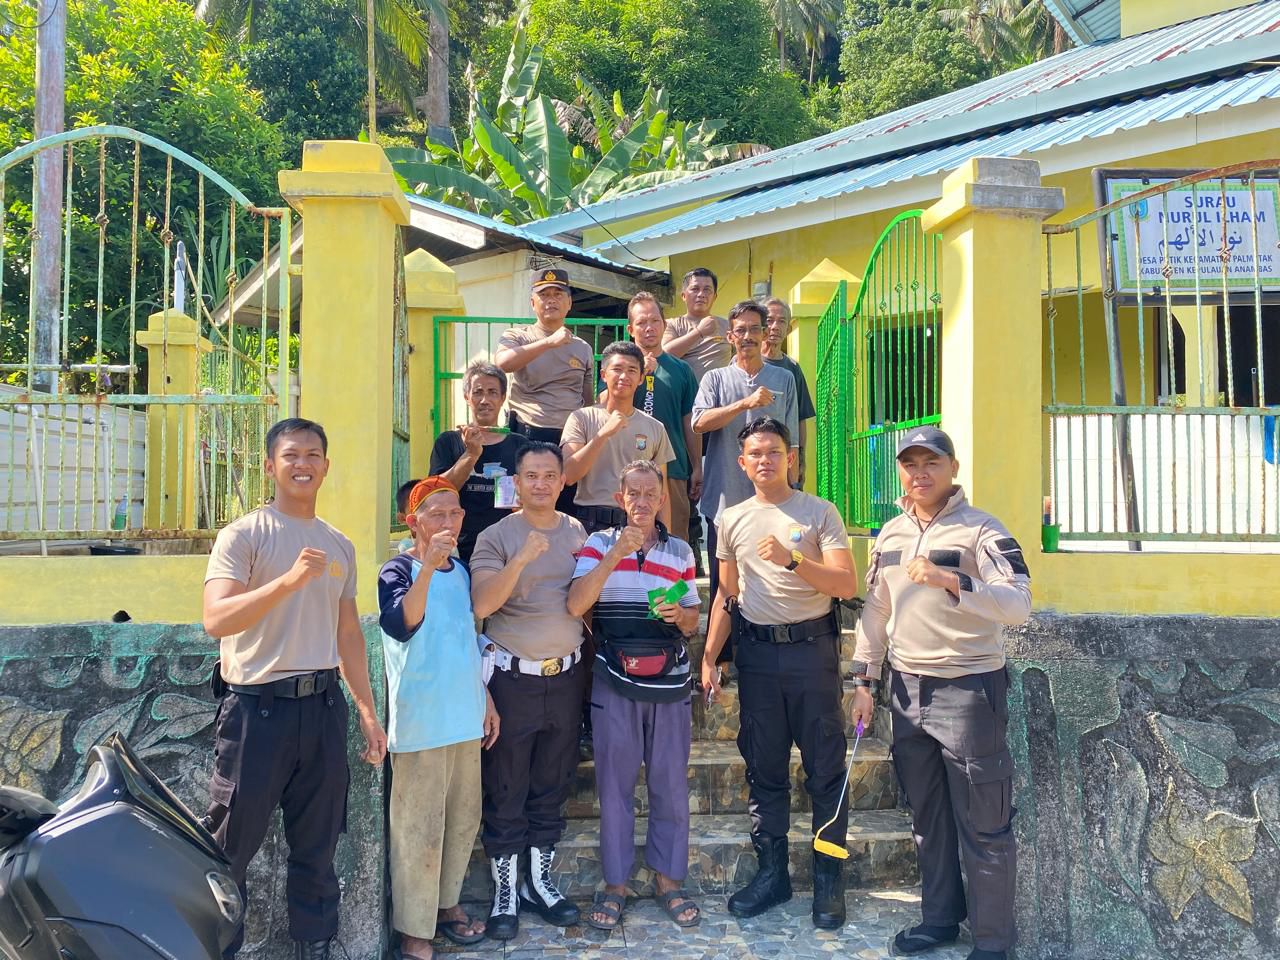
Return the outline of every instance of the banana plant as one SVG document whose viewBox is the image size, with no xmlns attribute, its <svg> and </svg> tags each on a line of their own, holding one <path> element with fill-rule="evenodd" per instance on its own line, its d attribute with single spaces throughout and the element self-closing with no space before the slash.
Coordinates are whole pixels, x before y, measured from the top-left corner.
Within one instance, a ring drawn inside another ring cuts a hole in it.
<svg viewBox="0 0 1280 960">
<path fill-rule="evenodd" d="M 578 98 L 569 105 L 537 92 L 543 61 L 542 47 L 528 42 L 522 14 L 518 21 L 495 106 L 490 111 L 476 95 L 474 82 L 467 126 L 454 147 L 428 139 L 423 149 L 392 147 L 385 151 L 406 190 L 515 224 L 543 218 L 610 196 L 669 180 L 764 149 L 752 144 L 712 145 L 724 120 L 701 120 L 694 124 L 672 119 L 666 91 L 649 87 L 636 111 L 626 111 L 619 91 L 607 98 L 585 78 L 577 78 Z"/>
</svg>

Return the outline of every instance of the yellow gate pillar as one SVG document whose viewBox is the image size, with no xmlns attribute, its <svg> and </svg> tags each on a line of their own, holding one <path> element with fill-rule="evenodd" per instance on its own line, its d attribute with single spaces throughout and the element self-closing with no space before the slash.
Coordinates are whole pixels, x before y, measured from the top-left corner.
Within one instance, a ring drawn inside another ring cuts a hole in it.
<svg viewBox="0 0 1280 960">
<path fill-rule="evenodd" d="M 344 141 L 309 141 L 304 145 L 302 169 L 279 173 L 280 193 L 303 217 L 305 233 L 303 256 L 304 298 L 299 362 L 306 386 L 300 398 L 300 415 L 323 424 L 328 436 L 331 470 L 319 496 L 318 513 L 352 539 L 357 555 L 360 606 L 366 613 L 376 608 L 376 573 L 385 556 L 390 527 L 392 401 L 396 231 L 409 220 L 409 208 L 383 151 L 375 144 Z"/>
<path fill-rule="evenodd" d="M 1064 209 L 1063 190 L 1041 187 L 1038 162 L 998 158 L 974 158 L 945 178 L 942 198 L 923 213 L 924 230 L 941 233 L 942 313 L 941 425 L 955 441 L 961 482 L 974 505 L 997 512 L 1016 538 L 1029 550 L 1038 543 L 1041 520 L 1042 434 L 1042 220 Z"/>
<path fill-rule="evenodd" d="M 151 404 L 147 406 L 146 463 L 144 526 L 147 530 L 170 529 L 194 529 L 198 526 L 197 503 L 197 479 L 199 443 L 196 406 L 192 404 Z M 148 394 L 162 396 L 193 395 L 197 393 L 200 356 L 211 351 L 211 343 L 199 334 L 198 322 L 177 310 L 171 309 L 150 315 L 147 328 L 135 334 L 137 344 L 148 350 Z"/>
<path fill-rule="evenodd" d="M 850 296 L 856 291 L 859 280 L 856 276 L 825 257 L 791 289 L 790 302 L 794 324 L 787 345 L 787 354 L 799 364 L 806 377 L 812 393 L 816 388 L 819 357 L 817 336 L 819 323 L 841 280 L 846 281 Z M 804 487 L 807 492 L 817 494 L 816 441 L 816 421 L 809 421 L 805 426 L 805 443 L 807 466 Z M 844 389 L 853 389 L 850 383 Z"/>
<path fill-rule="evenodd" d="M 432 415 L 436 399 L 434 391 L 434 342 L 432 318 L 436 316 L 465 314 L 465 308 L 454 271 L 424 249 L 418 249 L 405 256 L 405 277 L 409 348 L 410 452 L 410 473 L 412 477 L 428 476 L 430 452 L 435 438 Z M 451 429 L 454 425 L 442 423 L 439 430 Z"/>
</svg>

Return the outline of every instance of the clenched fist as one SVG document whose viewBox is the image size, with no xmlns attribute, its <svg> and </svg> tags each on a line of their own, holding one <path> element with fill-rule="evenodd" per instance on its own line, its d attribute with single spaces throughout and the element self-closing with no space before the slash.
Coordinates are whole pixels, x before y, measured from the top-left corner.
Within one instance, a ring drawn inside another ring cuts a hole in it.
<svg viewBox="0 0 1280 960">
<path fill-rule="evenodd" d="M 562 326 L 559 330 L 547 337 L 546 341 L 554 348 L 562 347 L 569 344 L 573 337 L 573 334 L 567 326 Z"/>
<path fill-rule="evenodd" d="M 441 530 L 432 535 L 427 546 L 425 561 L 426 565 L 433 568 L 437 568 L 443 565 L 446 559 L 450 557 L 457 544 L 456 538 L 449 530 Z"/>
<path fill-rule="evenodd" d="M 307 547 L 300 552 L 292 567 L 286 575 L 286 583 L 290 590 L 299 589 L 309 581 L 322 575 L 326 569 L 327 561 L 327 554 L 323 550 Z"/>
<path fill-rule="evenodd" d="M 613 548 L 619 557 L 638 552 L 643 546 L 645 538 L 644 532 L 641 528 L 633 526 L 626 526 L 622 530 Z"/>
<path fill-rule="evenodd" d="M 628 419 L 616 410 L 611 413 L 605 423 L 598 432 L 598 436 L 603 439 L 607 439 L 615 435 L 624 428 Z"/>
<path fill-rule="evenodd" d="M 746 409 L 757 409 L 768 405 L 772 403 L 774 399 L 774 394 L 766 387 L 760 386 L 746 399 L 745 404 Z"/>
<path fill-rule="evenodd" d="M 515 557 L 515 562 L 522 565 L 527 565 L 545 553 L 550 545 L 548 538 L 542 533 L 535 530 L 530 535 Z"/>
</svg>

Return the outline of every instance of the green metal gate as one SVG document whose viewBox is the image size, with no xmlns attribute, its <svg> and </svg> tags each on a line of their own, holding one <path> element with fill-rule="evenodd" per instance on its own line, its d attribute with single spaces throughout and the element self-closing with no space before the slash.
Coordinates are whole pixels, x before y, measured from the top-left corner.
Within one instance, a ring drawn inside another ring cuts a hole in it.
<svg viewBox="0 0 1280 960">
<path fill-rule="evenodd" d="M 434 435 L 453 429 L 466 418 L 466 408 L 462 398 L 462 383 L 467 366 L 476 361 L 493 362 L 499 339 L 507 329 L 534 323 L 531 317 L 510 318 L 456 316 L 437 316 L 432 319 L 433 340 L 432 423 Z M 598 368 L 601 352 L 610 343 L 628 338 L 626 319 L 568 318 L 565 323 L 575 334 L 591 344 Z"/>
<path fill-rule="evenodd" d="M 391 520 L 393 528 L 401 528 L 397 513 L 394 493 L 411 478 L 410 445 L 410 394 L 408 326 L 403 228 L 397 230 L 393 261 L 395 273 L 393 308 L 393 358 L 392 381 L 393 388 L 392 427 L 392 481 Z"/>
<path fill-rule="evenodd" d="M 845 312 L 846 289 L 842 283 L 819 326 L 817 385 L 819 395 L 818 442 L 820 494 L 836 503 L 849 526 L 876 529 L 895 514 L 899 488 L 894 455 L 901 433 L 921 425 L 939 423 L 941 300 L 939 238 L 923 232 L 920 209 L 895 216 L 882 233 L 874 247 L 851 309 Z"/>
</svg>

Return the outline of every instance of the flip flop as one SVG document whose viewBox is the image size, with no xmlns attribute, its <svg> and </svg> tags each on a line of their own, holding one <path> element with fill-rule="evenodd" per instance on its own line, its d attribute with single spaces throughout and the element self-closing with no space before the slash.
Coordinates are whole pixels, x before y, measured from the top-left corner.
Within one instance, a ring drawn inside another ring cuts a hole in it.
<svg viewBox="0 0 1280 960">
<path fill-rule="evenodd" d="M 685 928 L 696 927 L 701 921 L 701 910 L 697 903 L 681 888 L 678 888 L 656 896 L 660 905 L 670 918 L 678 927 Z M 693 917 L 683 921 L 679 919 L 680 914 L 691 909 L 695 912 Z"/>
<path fill-rule="evenodd" d="M 612 931 L 619 925 L 626 902 L 625 896 L 605 891 L 597 893 L 589 910 L 586 915 L 587 923 L 595 929 L 607 931 Z M 606 921 L 597 920 L 593 915 L 598 912 L 603 914 L 610 919 Z"/>
<path fill-rule="evenodd" d="M 443 934 L 454 943 L 460 945 L 472 945 L 483 941 L 486 935 L 483 931 L 469 935 L 463 935 L 457 932 L 457 928 L 469 927 L 474 923 L 474 919 L 469 916 L 464 920 L 437 920 L 437 931 Z"/>
</svg>

